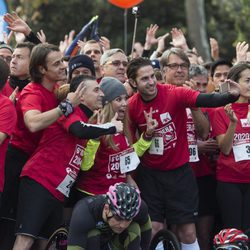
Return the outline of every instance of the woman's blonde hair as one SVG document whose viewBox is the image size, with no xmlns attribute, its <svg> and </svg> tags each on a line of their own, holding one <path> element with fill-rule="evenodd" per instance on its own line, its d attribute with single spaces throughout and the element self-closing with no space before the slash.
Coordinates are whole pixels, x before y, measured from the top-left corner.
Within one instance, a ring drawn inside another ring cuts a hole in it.
<svg viewBox="0 0 250 250">
<path fill-rule="evenodd" d="M 107 104 L 100 110 L 100 115 L 103 123 L 105 123 L 110 122 L 115 115 L 115 113 L 113 110 L 112 106 L 112 102 L 111 102 Z M 129 124 L 129 120 L 128 115 L 126 110 L 124 119 L 122 120 L 123 124 L 123 132 L 127 139 L 129 144 L 132 145 L 132 139 L 128 124 Z M 115 150 L 119 150 L 119 148 L 115 144 L 113 140 L 113 135 L 106 135 L 102 137 L 104 141 L 107 145 Z M 96 121 L 97 119 L 97 114 L 96 114 L 90 118 L 90 121 Z"/>
</svg>

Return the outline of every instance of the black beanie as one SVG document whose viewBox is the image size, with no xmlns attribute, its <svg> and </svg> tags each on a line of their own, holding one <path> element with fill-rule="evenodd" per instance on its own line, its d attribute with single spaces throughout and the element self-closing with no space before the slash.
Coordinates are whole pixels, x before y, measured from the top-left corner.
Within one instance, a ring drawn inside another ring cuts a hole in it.
<svg viewBox="0 0 250 250">
<path fill-rule="evenodd" d="M 127 92 L 124 86 L 118 79 L 111 77 L 103 77 L 100 83 L 100 88 L 104 94 L 103 101 L 102 99 L 103 105 L 104 105 L 109 103 L 115 99 L 117 97 L 121 95 L 127 95 Z"/>
<path fill-rule="evenodd" d="M 72 74 L 74 70 L 80 67 L 84 67 L 89 69 L 91 72 L 93 77 L 94 75 L 95 77 L 95 71 L 94 64 L 91 58 L 86 55 L 78 55 L 73 57 L 72 57 L 69 62 L 68 66 L 69 72 L 69 79 L 73 78 L 72 77 Z"/>
</svg>

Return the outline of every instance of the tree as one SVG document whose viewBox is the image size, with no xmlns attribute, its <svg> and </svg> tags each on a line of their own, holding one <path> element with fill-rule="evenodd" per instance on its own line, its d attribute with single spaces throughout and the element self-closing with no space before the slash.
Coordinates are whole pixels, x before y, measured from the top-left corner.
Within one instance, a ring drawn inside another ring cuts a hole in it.
<svg viewBox="0 0 250 250">
<path fill-rule="evenodd" d="M 209 48 L 207 36 L 206 21 L 204 7 L 204 0 L 185 0 L 186 13 L 187 17 L 187 21 L 189 37 L 191 41 L 194 45 L 200 55 L 202 56 L 205 61 L 210 60 L 210 57 Z"/>
</svg>

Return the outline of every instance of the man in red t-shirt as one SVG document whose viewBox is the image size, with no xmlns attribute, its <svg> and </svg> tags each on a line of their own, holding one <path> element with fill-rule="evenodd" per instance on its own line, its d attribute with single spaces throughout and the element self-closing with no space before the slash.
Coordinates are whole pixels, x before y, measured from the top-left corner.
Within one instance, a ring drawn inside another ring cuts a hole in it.
<svg viewBox="0 0 250 250">
<path fill-rule="evenodd" d="M 99 85 L 93 76 L 83 76 L 82 80 L 79 76 L 71 81 L 71 91 L 79 92 L 79 88 L 84 90 L 81 95 L 81 104 L 75 108 L 73 112 L 65 113 L 65 117 L 61 117 L 54 123 L 44 130 L 38 146 L 33 154 L 24 166 L 21 175 L 19 198 L 17 221 L 17 237 L 13 249 L 24 250 L 30 249 L 36 239 L 48 239 L 53 232 L 59 227 L 62 221 L 62 214 L 64 198 L 69 196 L 70 190 L 77 176 L 80 169 L 81 161 L 84 151 L 85 139 L 95 138 L 107 134 L 114 134 L 122 131 L 122 122 L 114 119 L 109 123 L 98 125 L 85 124 L 88 120 L 88 115 L 93 114 L 94 110 L 102 107 L 102 98 L 103 94 Z M 35 249 L 44 249 L 47 242 L 44 240 L 40 242 L 40 247 Z M 30 204 L 31 199 L 34 204 L 31 208 Z M 75 90 L 74 86 L 75 84 L 79 85 Z M 77 82 L 73 81 L 77 78 Z"/>
<path fill-rule="evenodd" d="M 27 85 L 22 91 L 16 104 L 18 122 L 13 134 L 6 156 L 5 168 L 6 174 L 6 180 L 3 194 L 2 217 L 9 219 L 8 221 L 1 221 L 0 226 L 7 232 L 6 228 L 9 228 L 8 224 L 13 224 L 13 219 L 16 220 L 16 210 L 18 197 L 19 177 L 23 166 L 30 156 L 35 150 L 42 135 L 42 130 L 53 123 L 64 114 L 73 111 L 73 106 L 79 105 L 80 99 L 80 93 L 72 94 L 67 95 L 69 100 L 59 103 L 54 92 L 57 87 L 57 82 L 66 78 L 66 67 L 63 62 L 63 57 L 58 47 L 50 44 L 40 44 L 33 48 L 29 63 L 30 74 L 32 82 Z M 14 61 L 17 62 L 22 59 L 21 52 L 18 52 Z M 10 241 L 5 237 L 0 242 L 0 249 L 4 241 Z M 25 47 L 26 53 L 29 50 Z M 12 225 L 12 231 L 14 227 Z"/>
<path fill-rule="evenodd" d="M 205 94 L 189 89 L 166 84 L 157 84 L 153 68 L 149 59 L 138 58 L 131 61 L 128 66 L 127 75 L 133 86 L 137 88 L 137 93 L 129 99 L 129 111 L 132 135 L 141 134 L 146 130 L 146 124 L 144 115 L 144 111 L 148 112 L 152 107 L 153 111 L 153 119 L 156 119 L 159 124 L 154 133 L 150 135 L 153 141 L 149 150 L 142 156 L 140 165 L 137 172 L 137 182 L 140 188 L 142 195 L 148 206 L 150 215 L 152 220 L 153 234 L 163 228 L 165 219 L 169 225 L 174 225 L 176 229 L 176 233 L 181 242 L 182 249 L 200 249 L 196 239 L 196 234 L 194 220 L 197 215 L 198 196 L 198 192 L 194 176 L 188 163 L 189 159 L 186 126 L 186 107 L 207 107 L 224 105 L 229 102 L 233 102 L 237 100 L 239 96 L 239 88 L 236 83 L 230 82 L 232 88 L 230 92 L 223 94 Z"/>
<path fill-rule="evenodd" d="M 35 44 L 28 42 L 17 43 L 16 47 L 13 52 L 12 57 L 10 61 L 10 75 L 3 89 L 2 90 L 3 95 L 10 97 L 11 95 L 11 99 L 15 102 L 18 98 L 23 88 L 30 82 L 29 69 L 30 56 L 33 48 Z"/>
</svg>

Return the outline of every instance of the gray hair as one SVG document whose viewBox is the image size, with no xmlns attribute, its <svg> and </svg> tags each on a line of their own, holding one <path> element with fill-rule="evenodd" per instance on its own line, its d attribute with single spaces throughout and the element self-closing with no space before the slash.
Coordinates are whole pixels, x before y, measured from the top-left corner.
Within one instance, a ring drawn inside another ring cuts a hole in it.
<svg viewBox="0 0 250 250">
<path fill-rule="evenodd" d="M 125 55 L 124 51 L 123 50 L 118 48 L 113 48 L 115 49 L 106 50 L 103 54 L 100 59 L 100 65 L 104 65 L 112 55 L 113 55 L 120 52 L 121 53 Z"/>
<path fill-rule="evenodd" d="M 204 66 L 195 64 L 191 64 L 189 70 L 189 74 L 190 78 L 194 77 L 198 75 L 200 75 L 208 77 L 208 72 L 206 68 Z"/>
<path fill-rule="evenodd" d="M 173 47 L 165 51 L 161 57 L 160 62 L 160 64 L 162 68 L 168 64 L 170 55 L 173 54 L 178 56 L 179 57 L 190 66 L 190 62 L 188 57 L 182 49 Z"/>
</svg>

